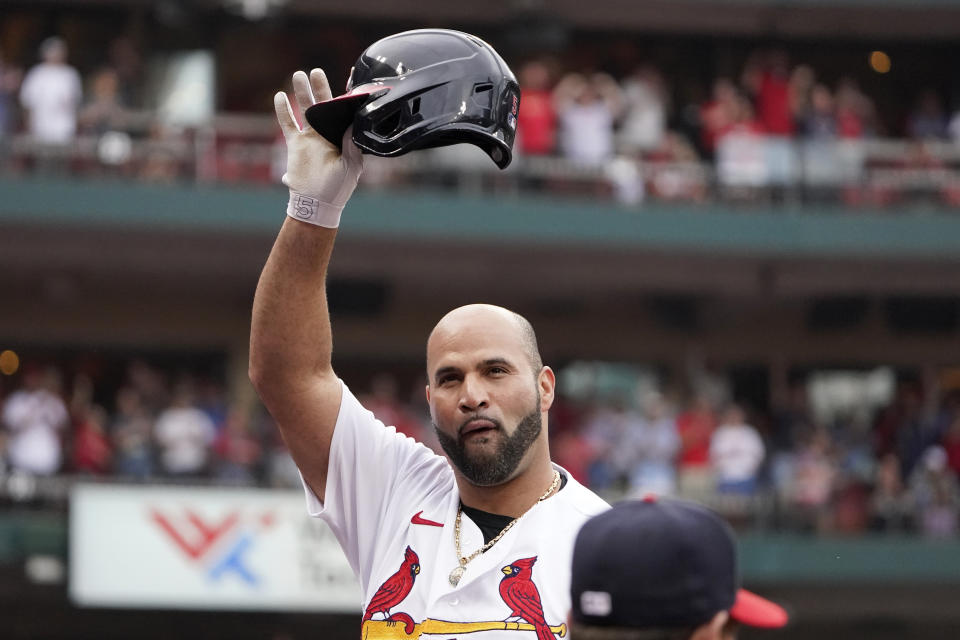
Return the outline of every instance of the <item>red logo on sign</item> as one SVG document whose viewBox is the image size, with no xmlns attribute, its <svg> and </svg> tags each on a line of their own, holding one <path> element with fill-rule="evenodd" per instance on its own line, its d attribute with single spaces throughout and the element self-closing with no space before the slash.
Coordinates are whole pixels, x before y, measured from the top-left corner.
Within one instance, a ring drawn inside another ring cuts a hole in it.
<svg viewBox="0 0 960 640">
<path fill-rule="evenodd" d="M 156 510 L 151 510 L 151 517 L 170 538 L 191 558 L 196 560 L 203 556 L 219 539 L 236 525 L 239 519 L 239 512 L 231 512 L 218 523 L 205 522 L 201 517 L 189 509 L 185 509 L 187 526 L 178 528 L 163 514 Z"/>
</svg>

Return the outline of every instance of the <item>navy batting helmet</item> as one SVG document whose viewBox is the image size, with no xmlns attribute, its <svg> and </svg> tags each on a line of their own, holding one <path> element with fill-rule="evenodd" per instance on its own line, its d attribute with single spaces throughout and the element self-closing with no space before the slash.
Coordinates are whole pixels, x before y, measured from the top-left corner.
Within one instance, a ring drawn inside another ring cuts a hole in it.
<svg viewBox="0 0 960 640">
<path fill-rule="evenodd" d="M 389 157 L 398 156 L 413 150 L 468 142 L 482 148 L 502 170 L 511 163 L 520 99 L 520 88 L 512 71 L 491 46 L 475 36 L 453 30 L 425 29 L 399 33 L 377 41 L 363 52 L 352 69 L 345 94 L 313 105 L 304 113 L 309 124 L 328 140 L 339 146 L 346 128 L 353 124 L 353 141 L 366 153 Z"/>
</svg>

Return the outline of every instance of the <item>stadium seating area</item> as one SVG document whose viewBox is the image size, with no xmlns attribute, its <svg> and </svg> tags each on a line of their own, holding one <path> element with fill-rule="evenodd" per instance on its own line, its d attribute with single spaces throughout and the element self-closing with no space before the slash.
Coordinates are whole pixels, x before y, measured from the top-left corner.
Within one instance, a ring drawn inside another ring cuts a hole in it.
<svg viewBox="0 0 960 640">
<path fill-rule="evenodd" d="M 635 392 L 605 391 L 600 386 L 569 390 L 560 396 L 551 415 L 550 432 L 554 459 L 582 482 L 612 500 L 649 493 L 683 496 L 713 505 L 742 528 L 827 534 L 906 533 L 935 538 L 956 538 L 960 524 L 960 398 L 954 393 L 941 395 L 936 407 L 926 407 L 918 385 L 904 381 L 873 406 L 868 400 L 827 418 L 810 402 L 819 392 L 808 384 L 795 384 L 780 405 L 765 413 L 733 404 L 721 378 L 698 384 L 699 392 L 685 397 L 641 383 Z M 70 484 L 78 480 L 282 487 L 299 487 L 299 478 L 267 413 L 246 410 L 243 401 L 230 398 L 222 374 L 183 372 L 135 358 L 111 376 L 83 364 L 97 359 L 79 358 L 68 368 L 30 366 L 0 395 L 5 432 L 4 494 L 9 501 L 60 504 Z M 378 372 L 360 389 L 363 402 L 385 423 L 441 452 L 422 398 L 422 381 L 416 380 L 405 389 L 390 372 Z"/>
<path fill-rule="evenodd" d="M 905 75 L 884 84 L 876 79 L 899 71 L 886 52 L 865 49 L 860 60 L 848 56 L 842 43 L 834 46 L 840 65 L 832 69 L 828 53 L 801 43 L 770 49 L 744 39 L 715 52 L 701 39 L 690 39 L 691 52 L 722 57 L 707 69 L 664 57 L 660 41 L 645 47 L 642 39 L 614 38 L 606 46 L 583 36 L 562 50 L 526 51 L 516 68 L 524 93 L 515 166 L 502 175 L 465 147 L 372 164 L 365 182 L 370 187 L 430 186 L 509 193 L 520 191 L 559 196 L 601 197 L 636 207 L 647 201 L 797 205 L 889 208 L 945 208 L 960 204 L 960 109 L 948 70 L 932 70 L 901 88 Z M 31 114 L 28 80 L 37 63 L 36 45 L 37 25 L 26 19 L 11 26 L 19 46 L 0 47 L 0 171 L 13 176 L 37 174 L 140 180 L 153 183 L 216 182 L 274 185 L 283 171 L 283 146 L 270 111 L 270 92 L 281 87 L 291 70 L 277 63 L 258 70 L 256 89 L 240 99 L 242 80 L 226 64 L 239 36 L 224 25 L 220 50 L 172 52 L 161 38 L 95 38 L 88 14 L 70 16 L 80 34 L 69 42 L 67 65 L 76 60 L 84 91 L 68 98 L 66 134 L 48 134 Z M 364 45 L 360 35 L 339 38 L 318 60 L 351 60 Z M 926 59 L 905 57 L 903 65 L 924 64 Z M 205 83 L 223 88 L 218 101 Z M 334 82 L 339 82 L 339 69 L 330 71 Z M 184 101 L 185 90 L 198 94 Z"/>
</svg>

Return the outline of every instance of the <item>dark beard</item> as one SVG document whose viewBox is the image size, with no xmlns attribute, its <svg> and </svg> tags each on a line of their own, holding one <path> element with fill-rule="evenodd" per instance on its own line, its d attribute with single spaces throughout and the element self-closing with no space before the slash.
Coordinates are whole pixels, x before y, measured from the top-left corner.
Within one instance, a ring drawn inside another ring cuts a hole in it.
<svg viewBox="0 0 960 640">
<path fill-rule="evenodd" d="M 519 465 L 524 455 L 540 434 L 542 427 L 542 418 L 538 407 L 522 419 L 512 435 L 504 437 L 495 452 L 491 455 L 471 456 L 467 454 L 463 441 L 458 437 L 451 436 L 445 433 L 434 423 L 434 428 L 442 448 L 454 466 L 475 486 L 497 486 L 507 481 Z M 496 421 L 496 430 L 503 433 L 503 426 Z"/>
</svg>

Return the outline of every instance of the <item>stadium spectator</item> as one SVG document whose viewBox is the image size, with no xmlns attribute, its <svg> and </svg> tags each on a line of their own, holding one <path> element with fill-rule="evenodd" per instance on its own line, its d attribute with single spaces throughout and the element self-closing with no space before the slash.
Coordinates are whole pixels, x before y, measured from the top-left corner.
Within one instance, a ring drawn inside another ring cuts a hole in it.
<svg viewBox="0 0 960 640">
<path fill-rule="evenodd" d="M 22 72 L 19 68 L 5 60 L 0 49 L 0 144 L 3 144 L 4 140 L 15 131 L 17 115 L 16 108 L 16 98 L 22 78 Z"/>
<path fill-rule="evenodd" d="M 115 472 L 121 476 L 142 480 L 151 477 L 154 471 L 153 448 L 152 444 L 153 422 L 142 403 L 138 392 L 130 387 L 124 387 L 117 392 L 115 401 L 116 413 L 110 430 L 115 453 L 114 464 Z"/>
<path fill-rule="evenodd" d="M 578 481 L 587 486 L 590 481 L 590 468 L 597 456 L 593 451 L 591 442 L 576 430 L 565 430 L 555 435 L 551 434 L 550 451 L 554 462 L 565 469 Z"/>
<path fill-rule="evenodd" d="M 72 443 L 72 464 L 74 471 L 85 474 L 104 475 L 110 472 L 112 459 L 112 450 L 106 430 L 108 418 L 107 414 L 103 407 L 90 403 L 74 412 Z"/>
<path fill-rule="evenodd" d="M 815 70 L 807 65 L 802 64 L 793 68 L 790 74 L 789 85 L 789 97 L 790 111 L 792 115 L 795 133 L 801 131 L 803 123 L 812 106 L 812 91 L 817 84 Z"/>
<path fill-rule="evenodd" d="M 534 59 L 522 66 L 519 73 L 519 78 L 522 94 L 522 107 L 519 113 L 516 145 L 522 154 L 533 155 L 547 155 L 555 151 L 557 119 L 553 104 L 549 66 L 543 62 Z"/>
<path fill-rule="evenodd" d="M 955 144 L 960 144 L 960 108 L 956 108 L 949 120 L 947 133 L 950 140 Z"/>
<path fill-rule="evenodd" d="M 790 82 L 791 78 L 787 53 L 779 49 L 770 52 L 756 54 L 748 60 L 743 73 L 743 84 L 754 99 L 758 123 L 770 136 L 789 137 L 795 133 L 794 115 L 791 97 L 792 91 Z"/>
<path fill-rule="evenodd" d="M 572 73 L 563 77 L 554 89 L 553 99 L 559 122 L 560 147 L 565 158 L 579 163 L 595 165 L 610 160 L 614 153 L 614 123 L 620 114 L 623 102 L 619 87 L 613 78 L 606 74 L 595 73 L 587 77 L 578 73 Z"/>
<path fill-rule="evenodd" d="M 739 93 L 734 84 L 729 78 L 721 77 L 714 80 L 711 98 L 700 107 L 701 134 L 701 142 L 704 152 L 711 158 L 715 152 L 718 140 L 734 126 L 739 113 Z"/>
<path fill-rule="evenodd" d="M 640 66 L 622 82 L 622 93 L 624 105 L 624 111 L 617 138 L 619 151 L 629 156 L 637 156 L 657 150 L 663 144 L 667 125 L 668 96 L 662 74 L 653 66 L 648 64 Z"/>
<path fill-rule="evenodd" d="M 918 98 L 914 108 L 908 117 L 907 126 L 907 134 L 912 138 L 920 140 L 942 140 L 947 138 L 948 130 L 948 119 L 943 107 L 942 101 L 937 92 L 931 89 L 924 89 Z"/>
<path fill-rule="evenodd" d="M 112 449 L 106 433 L 107 415 L 104 408 L 94 403 L 94 382 L 87 374 L 79 374 L 74 377 L 72 384 L 72 392 L 69 405 L 69 411 L 72 424 L 71 437 L 71 454 L 72 470 L 81 474 L 103 475 L 111 470 Z"/>
<path fill-rule="evenodd" d="M 801 121 L 801 130 L 806 137 L 814 139 L 831 141 L 836 139 L 838 131 L 835 111 L 833 94 L 827 86 L 822 84 L 817 84 L 811 89 L 810 98 L 810 104 Z"/>
<path fill-rule="evenodd" d="M 195 477 L 205 475 L 208 469 L 210 447 L 216 436 L 216 428 L 206 413 L 197 407 L 195 403 L 194 390 L 187 381 L 181 381 L 174 392 L 172 405 L 159 415 L 155 424 L 155 440 L 159 443 L 161 468 L 167 475 L 175 477 Z"/>
<path fill-rule="evenodd" d="M 624 446 L 633 431 L 638 428 L 638 416 L 636 412 L 629 409 L 623 398 L 617 398 L 609 402 L 596 402 L 585 421 L 583 431 L 587 440 L 590 444 L 590 450 L 596 456 L 590 466 L 589 473 L 590 486 L 599 491 L 624 491 L 633 462 L 633 455 L 630 447 Z"/>
<path fill-rule="evenodd" d="M 111 42 L 108 48 L 108 66 L 115 72 L 117 79 L 118 101 L 129 108 L 140 108 L 144 107 L 142 94 L 144 90 L 143 56 L 139 47 L 132 37 L 125 35 L 120 35 Z"/>
<path fill-rule="evenodd" d="M 99 69 L 89 80 L 89 100 L 80 111 L 78 118 L 78 123 L 81 131 L 98 135 L 121 128 L 124 124 L 125 112 L 125 107 L 119 95 L 119 80 L 115 70 L 107 67 Z"/>
<path fill-rule="evenodd" d="M 875 120 L 873 105 L 867 96 L 862 93 L 856 81 L 848 77 L 840 80 L 835 94 L 837 130 L 838 136 L 845 139 L 859 139 L 871 136 L 876 132 L 874 128 Z"/>
<path fill-rule="evenodd" d="M 708 182 L 707 175 L 693 146 L 683 135 L 677 132 L 668 131 L 664 135 L 658 148 L 646 153 L 643 159 L 643 167 L 648 193 L 661 200 L 701 202 L 706 199 Z"/>
<path fill-rule="evenodd" d="M 359 396 L 362 404 L 386 425 L 394 426 L 398 432 L 422 442 L 426 440 L 422 422 L 416 418 L 400 400 L 398 393 L 398 384 L 396 378 L 388 373 L 381 373 L 374 376 L 371 382 L 370 393 Z"/>
<path fill-rule="evenodd" d="M 170 399 L 169 391 L 164 377 L 158 369 L 141 359 L 135 359 L 128 364 L 126 376 L 130 386 L 137 394 L 140 403 L 147 414 L 154 417 L 169 405 Z"/>
<path fill-rule="evenodd" d="M 900 461 L 892 452 L 882 458 L 877 465 L 875 475 L 873 492 L 870 498 L 870 529 L 879 532 L 904 532 L 912 529 L 912 521 L 913 505 L 910 493 L 906 490 L 902 478 Z"/>
<path fill-rule="evenodd" d="M 717 132 L 716 145 L 716 164 L 718 180 L 720 184 L 728 188 L 729 195 L 754 197 L 757 189 L 768 186 L 771 179 L 771 170 L 782 166 L 770 161 L 768 140 L 764 135 L 763 125 L 756 117 L 753 105 L 743 94 L 737 94 L 734 99 L 732 114 L 733 120 L 726 129 Z"/>
<path fill-rule="evenodd" d="M 42 370 L 34 365 L 25 369 L 23 388 L 12 393 L 5 401 L 2 413 L 2 422 L 8 433 L 7 454 L 11 469 L 38 475 L 53 475 L 61 468 L 63 454 L 62 437 L 70 419 L 67 410 L 60 396 L 60 374 L 54 369 Z"/>
<path fill-rule="evenodd" d="M 252 432 L 248 417 L 242 412 L 234 410 L 229 412 L 213 445 L 213 450 L 216 456 L 214 476 L 218 481 L 228 484 L 255 484 L 257 475 L 262 456 L 262 446 L 259 440 Z"/>
<path fill-rule="evenodd" d="M 943 437 L 943 446 L 947 454 L 948 465 L 956 476 L 960 477 L 960 412 L 950 415 Z"/>
<path fill-rule="evenodd" d="M 24 78 L 20 93 L 20 101 L 27 113 L 28 132 L 40 143 L 60 145 L 72 142 L 77 131 L 77 113 L 82 97 L 81 79 L 78 71 L 67 63 L 68 50 L 65 41 L 55 36 L 43 41 L 40 47 L 41 62 L 30 69 Z"/>
<path fill-rule="evenodd" d="M 710 465 L 710 444 L 713 432 L 716 427 L 716 417 L 709 400 L 705 395 L 697 394 L 687 409 L 678 415 L 676 425 L 681 444 L 678 461 L 678 474 L 679 490 L 682 495 L 690 497 L 703 496 L 712 488 L 713 477 Z"/>
<path fill-rule="evenodd" d="M 823 529 L 827 506 L 832 496 L 835 478 L 835 465 L 831 455 L 832 444 L 827 431 L 820 429 L 803 436 L 791 466 L 792 476 L 787 486 L 786 497 L 786 505 L 793 513 L 792 518 L 795 528 L 805 531 L 815 531 Z"/>
<path fill-rule="evenodd" d="M 634 460 L 629 473 L 630 489 L 634 495 L 642 495 L 648 493 L 663 495 L 673 495 L 676 491 L 675 459 L 680 447 L 680 440 L 677 432 L 676 423 L 662 394 L 658 392 L 651 392 L 646 394 L 641 403 L 642 412 L 632 431 L 628 433 L 625 442 Z"/>
<path fill-rule="evenodd" d="M 715 472 L 716 490 L 722 494 L 745 495 L 753 495 L 758 489 L 759 472 L 765 456 L 765 448 L 762 440 L 756 429 L 747 423 L 744 411 L 737 405 L 733 404 L 726 408 L 722 415 L 719 425 L 712 435 L 710 449 L 711 462 Z"/>
<path fill-rule="evenodd" d="M 956 477 L 947 464 L 947 454 L 941 446 L 932 446 L 925 451 L 910 479 L 910 489 L 915 506 L 915 519 L 922 534 L 928 537 L 941 538 L 955 537 L 958 532 L 958 513 L 960 513 L 960 492 Z"/>
</svg>

